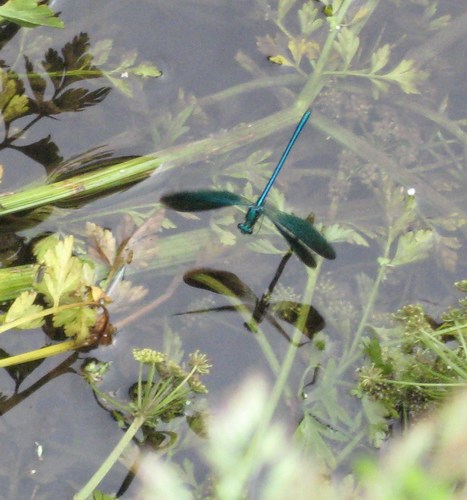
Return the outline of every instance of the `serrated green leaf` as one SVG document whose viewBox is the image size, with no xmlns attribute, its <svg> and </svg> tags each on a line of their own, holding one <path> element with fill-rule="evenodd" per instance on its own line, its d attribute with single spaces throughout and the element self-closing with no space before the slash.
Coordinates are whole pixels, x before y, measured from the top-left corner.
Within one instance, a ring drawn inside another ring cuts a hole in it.
<svg viewBox="0 0 467 500">
<path fill-rule="evenodd" d="M 57 244 L 59 240 L 58 234 L 53 234 L 39 240 L 34 246 L 33 249 L 33 253 L 36 259 L 39 264 L 44 264 L 44 257 L 46 253 L 49 249 L 53 249 Z"/>
<path fill-rule="evenodd" d="M 419 230 L 415 232 L 409 232 L 403 235 L 399 238 L 396 253 L 393 259 L 387 264 L 390 266 L 395 267 L 419 261 L 425 259 L 428 255 L 433 245 L 434 240 L 432 230 Z"/>
<path fill-rule="evenodd" d="M 57 28 L 63 28 L 64 26 L 63 21 L 56 17 L 53 11 L 45 5 L 38 5 L 37 0 L 8 0 L 4 5 L 0 6 L 0 17 L 24 27 L 28 27 L 47 26 Z"/>
<path fill-rule="evenodd" d="M 53 323 L 55 327 L 64 327 L 64 330 L 67 337 L 75 337 L 78 342 L 84 341 L 90 335 L 90 330 L 96 323 L 98 312 L 96 308 L 86 307 L 77 307 L 75 308 L 61 311 L 53 316 Z"/>
<path fill-rule="evenodd" d="M 46 267 L 43 280 L 35 285 L 36 290 L 44 294 L 55 307 L 68 298 L 68 294 L 75 292 L 79 286 L 82 280 L 82 262 L 76 257 L 72 256 L 72 253 L 74 240 L 73 236 L 68 236 L 63 240 L 58 242 L 55 247 L 47 250 L 44 256 L 43 263 Z"/>
<path fill-rule="evenodd" d="M 23 95 L 14 95 L 2 112 L 3 118 L 6 123 L 10 122 L 17 118 L 26 114 L 29 108 L 29 100 L 27 96 Z"/>
<path fill-rule="evenodd" d="M 42 311 L 43 307 L 33 303 L 37 296 L 37 292 L 25 291 L 20 294 L 15 300 L 10 307 L 4 318 L 5 323 L 14 321 L 21 318 L 26 318 L 29 316 L 34 315 Z M 23 323 L 19 328 L 24 329 L 29 329 L 40 328 L 43 323 L 43 318 L 38 319 Z"/>
</svg>

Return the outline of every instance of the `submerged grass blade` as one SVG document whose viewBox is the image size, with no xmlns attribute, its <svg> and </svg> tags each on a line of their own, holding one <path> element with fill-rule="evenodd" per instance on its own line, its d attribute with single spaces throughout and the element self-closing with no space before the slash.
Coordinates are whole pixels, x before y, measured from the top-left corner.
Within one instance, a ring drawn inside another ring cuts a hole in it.
<svg viewBox="0 0 467 500">
<path fill-rule="evenodd" d="M 227 191 L 200 190 L 198 191 L 182 191 L 165 195 L 161 197 L 161 203 L 175 210 L 182 212 L 202 211 L 236 205 L 248 205 L 251 203 L 243 197 Z"/>
</svg>

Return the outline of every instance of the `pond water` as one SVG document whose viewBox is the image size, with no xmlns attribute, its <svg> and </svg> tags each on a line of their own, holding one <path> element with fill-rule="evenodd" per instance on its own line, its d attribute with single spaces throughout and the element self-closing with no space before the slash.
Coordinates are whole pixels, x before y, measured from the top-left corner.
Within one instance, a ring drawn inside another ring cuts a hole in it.
<svg viewBox="0 0 467 500">
<path fill-rule="evenodd" d="M 307 2 L 317 13 L 315 31 L 308 17 L 296 13 L 306 2 L 282 2 L 292 9 L 278 17 L 276 1 L 230 2 L 224 0 L 113 2 L 55 0 L 51 6 L 65 23 L 63 31 L 43 28 L 2 31 L 2 60 L 24 80 L 27 95 L 32 96 L 31 82 L 25 78 L 25 56 L 37 73 L 48 50 L 50 59 L 94 56 L 93 63 L 107 74 L 76 78 L 68 88 L 85 88 L 79 98 L 69 95 L 50 116 L 28 114 L 6 126 L 0 162 L 3 166 L 2 194 L 68 177 L 148 154 L 160 159 L 160 165 L 140 182 L 123 182 L 104 195 L 76 203 L 56 202 L 41 222 L 27 223 L 12 214 L 1 216 L 2 246 L 13 250 L 3 267 L 31 263 L 30 243 L 50 232 L 74 236 L 83 250 L 87 221 L 109 229 L 118 237 L 128 232 L 129 218 L 137 225 L 153 219 L 132 249 L 121 288 L 108 308 L 111 322 L 117 329 L 112 345 L 51 358 L 25 371 L 0 371 L 2 458 L 0 468 L 4 498 L 70 498 L 90 477 L 123 434 L 110 414 L 97 403 L 89 386 L 78 373 L 87 357 L 113 363 L 100 388 L 123 400 L 136 380 L 139 368 L 132 355 L 133 348 L 206 353 L 214 368 L 203 380 L 209 389 L 207 404 L 214 409 L 251 375 L 261 374 L 271 385 L 289 347 L 295 321 L 281 320 L 271 304 L 257 335 L 249 326 L 251 309 L 241 314 L 227 295 L 200 288 L 184 274 L 198 268 L 208 269 L 224 285 L 236 290 L 249 288 L 258 299 L 273 285 L 271 302 L 309 304 L 317 316 L 310 320 L 308 337 L 302 336 L 288 380 L 289 391 L 275 414 L 293 432 L 306 415 L 312 415 L 322 426 L 328 466 L 342 474 L 348 472 L 353 455 L 374 449 L 362 422 L 361 401 L 349 394 L 355 382 L 355 369 L 363 364 L 359 341 L 366 335 L 388 333 L 394 312 L 407 303 L 421 303 L 433 319 L 459 298 L 452 283 L 465 277 L 467 117 L 465 50 L 466 12 L 464 1 L 440 0 L 436 10 L 426 1 L 354 0 L 343 22 L 336 26 L 323 14 L 321 2 Z M 258 224 L 252 237 L 240 234 L 236 227 L 244 215 L 234 207 L 188 215 L 167 210 L 162 228 L 159 200 L 164 193 L 180 190 L 220 189 L 257 199 L 303 112 L 311 104 L 313 111 L 269 197 L 272 203 L 303 218 L 312 213 L 319 229 L 324 225 L 338 258 L 309 269 L 293 254 L 273 284 L 288 245 L 266 220 Z M 194 457 L 201 441 L 179 421 L 164 426 L 180 434 L 180 444 L 159 453 L 180 464 L 186 458 L 195 459 L 197 480 L 203 482 L 206 467 Z M 4 333 L 0 347 L 9 354 L 40 348 L 50 340 L 40 329 Z M 99 487 L 104 491 L 116 492 L 127 477 L 127 468 L 117 464 Z M 161 68 L 162 77 L 142 77 L 131 71 L 143 62 Z M 324 69 L 309 64 L 318 61 L 331 32 L 337 33 Z M 363 435 L 347 455 L 346 443 L 329 435 L 329 429 L 347 436 Z M 46 80 L 45 99 L 57 98 L 61 76 Z M 133 499 L 140 485 L 132 482 L 122 497 Z M 398 66 L 404 58 L 416 61 L 413 66 Z M 241 297 L 254 306 L 250 291 Z M 277 65 L 268 56 L 281 56 Z M 322 70 L 321 80 L 311 81 Z"/>
</svg>

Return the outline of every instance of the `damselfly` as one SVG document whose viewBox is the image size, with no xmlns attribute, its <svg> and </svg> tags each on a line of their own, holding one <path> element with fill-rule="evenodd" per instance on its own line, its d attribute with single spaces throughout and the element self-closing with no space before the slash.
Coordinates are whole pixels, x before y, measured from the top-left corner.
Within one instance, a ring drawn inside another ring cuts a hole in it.
<svg viewBox="0 0 467 500">
<path fill-rule="evenodd" d="M 312 251 L 328 259 L 336 259 L 336 254 L 333 248 L 313 225 L 308 221 L 293 215 L 269 206 L 265 206 L 265 200 L 299 135 L 309 118 L 312 111 L 308 110 L 304 113 L 293 134 L 272 175 L 258 199 L 255 203 L 242 196 L 226 191 L 205 190 L 195 191 L 183 191 L 165 195 L 160 199 L 163 204 L 178 211 L 185 212 L 201 211 L 237 205 L 247 207 L 247 211 L 244 222 L 237 225 L 243 234 L 251 234 L 256 223 L 261 215 L 268 217 L 301 260 L 309 267 L 315 267 L 316 263 Z"/>
</svg>

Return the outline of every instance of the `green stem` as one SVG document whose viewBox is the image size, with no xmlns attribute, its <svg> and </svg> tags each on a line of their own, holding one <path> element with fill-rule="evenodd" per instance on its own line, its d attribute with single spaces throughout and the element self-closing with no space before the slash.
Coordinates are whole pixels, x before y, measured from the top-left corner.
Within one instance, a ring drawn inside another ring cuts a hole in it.
<svg viewBox="0 0 467 500">
<path fill-rule="evenodd" d="M 74 500 L 85 500 L 91 497 L 92 494 L 99 484 L 117 461 L 139 430 L 145 421 L 144 416 L 137 416 L 115 447 L 88 482 L 78 493 L 73 496 Z"/>
<path fill-rule="evenodd" d="M 352 343 L 350 348 L 344 360 L 339 366 L 339 372 L 342 373 L 355 361 L 358 356 L 357 351 L 359 350 L 361 339 L 367 325 L 368 319 L 373 310 L 379 291 L 380 284 L 386 275 L 387 269 L 385 265 L 380 265 L 376 279 L 374 282 L 365 307 L 364 311 Z M 388 260 L 390 249 L 393 241 L 392 228 L 390 227 L 388 232 L 388 236 L 383 254 L 383 259 Z"/>
<path fill-rule="evenodd" d="M 113 189 L 121 188 L 146 178 L 157 168 L 163 167 L 165 171 L 171 170 L 187 162 L 192 163 L 198 161 L 205 160 L 207 155 L 214 154 L 224 154 L 245 145 L 262 139 L 283 128 L 292 126 L 297 120 L 297 111 L 293 107 L 270 115 L 251 124 L 242 124 L 227 132 L 221 132 L 214 137 L 178 145 L 159 152 L 153 155 L 142 157 L 106 167 L 94 172 L 89 172 L 50 184 L 30 187 L 16 193 L 10 193 L 0 196 L 0 216 L 55 203 L 62 200 L 78 200 Z"/>
<path fill-rule="evenodd" d="M 263 443 L 266 434 L 270 428 L 271 422 L 280 400 L 287 386 L 287 381 L 293 365 L 304 326 L 306 322 L 307 316 L 317 280 L 322 262 L 321 258 L 315 271 L 308 270 L 308 277 L 309 277 L 304 295 L 303 304 L 294 334 L 288 348 L 275 384 L 268 400 L 267 405 L 260 420 L 260 424 L 257 429 L 246 452 L 238 470 L 235 475 L 236 479 L 235 484 L 229 483 L 229 491 L 223 491 L 221 497 L 225 500 L 238 500 L 244 497 L 244 492 L 249 476 L 254 468 L 254 463 L 257 458 L 258 447 Z"/>
<path fill-rule="evenodd" d="M 339 31 L 336 29 L 332 29 L 327 38 L 324 44 L 319 58 L 314 68 L 313 72 L 301 91 L 296 101 L 296 107 L 299 109 L 303 109 L 310 106 L 314 101 L 326 83 L 323 77 L 325 68 L 328 63 L 329 57 L 334 43 Z M 335 17 L 335 24 L 340 25 L 354 0 L 344 0 Z"/>
</svg>

